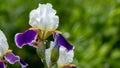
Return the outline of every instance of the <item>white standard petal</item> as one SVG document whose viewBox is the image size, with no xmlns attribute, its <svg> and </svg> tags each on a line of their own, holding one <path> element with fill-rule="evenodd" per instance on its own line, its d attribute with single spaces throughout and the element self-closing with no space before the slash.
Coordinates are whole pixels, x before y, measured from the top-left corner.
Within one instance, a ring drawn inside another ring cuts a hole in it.
<svg viewBox="0 0 120 68">
<path fill-rule="evenodd" d="M 39 7 L 38 8 L 31 11 L 29 17 L 29 24 L 34 27 L 38 28 L 44 31 L 50 31 L 55 30 L 58 26 L 59 22 L 59 18 L 56 14 L 55 16 L 56 12 L 57 11 L 53 9 L 51 4 L 49 3 L 45 4 L 39 4 Z"/>
<path fill-rule="evenodd" d="M 61 67 L 72 62 L 73 60 L 74 54 L 73 50 L 68 51 L 65 47 L 61 46 L 60 49 L 60 53 L 59 57 L 58 62 L 57 62 L 59 67 Z"/>
<path fill-rule="evenodd" d="M 3 56 L 5 54 L 9 47 L 7 41 L 7 40 L 3 32 L 0 30 L 0 56 Z"/>
<path fill-rule="evenodd" d="M 54 47 L 54 44 L 51 40 L 50 46 L 51 47 L 45 50 L 46 60 L 48 67 L 50 64 L 50 60 L 51 52 Z"/>
</svg>

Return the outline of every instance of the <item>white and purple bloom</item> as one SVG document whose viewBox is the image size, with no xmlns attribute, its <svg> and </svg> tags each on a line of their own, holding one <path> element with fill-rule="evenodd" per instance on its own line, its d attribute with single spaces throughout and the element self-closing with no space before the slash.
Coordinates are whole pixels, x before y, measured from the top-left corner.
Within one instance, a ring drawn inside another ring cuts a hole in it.
<svg viewBox="0 0 120 68">
<path fill-rule="evenodd" d="M 73 46 L 67 42 L 67 41 L 62 35 L 62 34 L 57 31 L 56 30 L 58 26 L 59 22 L 59 19 L 57 15 L 55 15 L 56 13 L 57 12 L 53 9 L 51 4 L 49 3 L 45 4 L 39 4 L 39 7 L 38 8 L 31 11 L 30 13 L 29 20 L 30 18 L 29 23 L 29 24 L 33 27 L 29 29 L 22 33 L 17 33 L 15 36 L 15 42 L 18 47 L 21 48 L 25 45 L 27 44 L 36 48 L 39 52 L 36 53 L 40 53 L 44 54 L 39 58 L 44 58 L 44 57 L 46 58 L 47 66 L 50 66 L 52 62 L 53 64 L 54 62 L 58 64 L 59 68 L 63 67 L 68 68 L 76 68 L 76 66 L 72 65 L 69 64 L 73 61 L 74 51 L 73 53 L 74 47 L 75 46 Z M 51 35 L 53 35 L 54 42 L 51 43 L 50 48 L 46 49 L 45 45 L 42 45 L 39 43 L 43 42 L 41 43 L 46 43 L 46 39 Z M 56 55 L 55 57 L 53 54 L 53 53 Z M 42 50 L 39 49 L 44 49 Z M 44 52 L 46 53 L 43 53 Z M 53 60 L 55 61 L 52 61 Z"/>
<path fill-rule="evenodd" d="M 0 30 L 0 68 L 6 68 L 5 64 L 6 62 L 6 61 L 10 63 L 10 64 L 14 64 L 15 62 L 19 62 L 21 64 L 22 68 L 28 66 L 28 64 L 22 60 L 21 60 L 19 56 L 18 56 L 13 53 L 12 54 L 12 50 L 10 50 L 8 45 L 7 40 L 3 32 Z M 3 59 L 4 58 L 6 59 Z"/>
<path fill-rule="evenodd" d="M 31 45 L 36 43 L 36 40 L 34 40 L 38 38 L 37 37 L 41 39 L 39 40 L 44 40 L 49 37 L 52 33 L 54 31 L 56 30 L 54 29 L 57 29 L 59 21 L 59 19 L 57 15 L 55 15 L 56 13 L 57 12 L 53 9 L 51 4 L 49 3 L 45 4 L 39 4 L 39 7 L 38 8 L 31 11 L 30 13 L 29 20 L 29 24 L 33 27 L 27 30 L 23 33 L 18 33 L 15 35 L 15 39 L 16 45 L 20 48 L 22 48 L 24 45 L 29 44 Z"/>
<path fill-rule="evenodd" d="M 51 42 L 50 48 L 46 49 L 46 61 L 48 66 L 50 66 L 51 62 L 51 61 L 50 57 L 51 59 L 52 49 L 55 49 L 53 48 L 57 46 L 57 48 L 59 51 L 59 57 L 57 61 L 58 67 L 59 68 L 76 68 L 76 66 L 72 64 L 69 63 L 72 63 L 74 55 L 73 49 L 74 51 L 74 46 L 73 46 L 67 42 L 67 41 L 62 35 L 58 33 L 54 33 L 54 42 Z"/>
</svg>

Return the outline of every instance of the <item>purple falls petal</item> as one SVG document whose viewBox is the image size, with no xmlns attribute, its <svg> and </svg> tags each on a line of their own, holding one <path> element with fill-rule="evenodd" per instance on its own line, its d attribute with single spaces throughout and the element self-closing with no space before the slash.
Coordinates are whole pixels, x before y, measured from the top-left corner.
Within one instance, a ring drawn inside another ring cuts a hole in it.
<svg viewBox="0 0 120 68">
<path fill-rule="evenodd" d="M 34 40 L 36 39 L 37 33 L 35 30 L 27 30 L 23 33 L 17 33 L 15 36 L 15 42 L 18 47 L 21 48 L 25 45 L 27 44 L 31 44 L 33 41 Z"/>
<path fill-rule="evenodd" d="M 28 65 L 26 62 L 20 59 L 19 63 L 21 64 L 22 68 L 29 66 Z"/>
<path fill-rule="evenodd" d="M 67 42 L 67 41 L 62 35 L 58 33 L 53 33 L 56 34 L 54 36 L 55 40 L 57 37 L 58 39 L 57 38 L 59 45 L 65 47 L 68 51 L 73 49 L 73 46 Z"/>
<path fill-rule="evenodd" d="M 6 53 L 4 57 L 5 57 L 5 58 L 10 64 L 14 64 L 16 62 L 20 61 L 20 57 L 15 55 L 11 52 L 7 53 Z"/>
<path fill-rule="evenodd" d="M 0 68 L 5 68 L 5 64 L 3 63 L 1 59 L 0 60 Z"/>
</svg>

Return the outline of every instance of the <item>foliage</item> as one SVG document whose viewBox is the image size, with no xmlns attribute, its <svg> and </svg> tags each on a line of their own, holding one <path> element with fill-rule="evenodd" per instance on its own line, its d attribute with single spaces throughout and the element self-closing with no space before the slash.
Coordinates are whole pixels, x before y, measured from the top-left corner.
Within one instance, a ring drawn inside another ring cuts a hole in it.
<svg viewBox="0 0 120 68">
<path fill-rule="evenodd" d="M 13 49 L 15 53 L 25 60 L 29 64 L 28 68 L 36 68 L 42 66 L 43 66 L 40 60 L 36 54 L 36 52 L 34 48 L 27 46 L 26 46 L 22 49 L 18 49 L 15 45 L 14 39 L 14 35 L 19 32 L 22 32 L 31 27 L 30 26 L 28 23 L 29 21 L 29 12 L 37 7 L 39 3 L 49 3 L 53 4 L 53 8 L 57 11 L 57 15 L 59 16 L 60 20 L 59 27 L 58 29 L 62 31 L 65 34 L 63 34 L 75 47 L 75 52 L 74 61 L 73 63 L 80 68 L 120 68 L 120 0 L 23 0 L 3 0 L 5 1 L 0 0 L 0 28 L 6 35 L 7 36 L 10 47 L 10 49 Z M 17 63 L 13 65 L 9 65 L 10 67 L 11 68 L 20 68 Z"/>
</svg>

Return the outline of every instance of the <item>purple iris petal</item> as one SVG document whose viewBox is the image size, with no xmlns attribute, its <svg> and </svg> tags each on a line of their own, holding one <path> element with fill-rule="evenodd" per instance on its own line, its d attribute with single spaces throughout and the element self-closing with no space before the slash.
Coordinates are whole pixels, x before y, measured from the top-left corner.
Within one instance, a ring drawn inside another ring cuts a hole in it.
<svg viewBox="0 0 120 68">
<path fill-rule="evenodd" d="M 58 40 L 58 43 L 60 46 L 64 46 L 68 51 L 73 49 L 73 46 L 67 42 L 67 40 L 61 34 L 58 33 L 55 33 L 54 38 Z M 58 39 L 57 38 L 58 38 Z M 57 43 L 56 44 L 57 44 Z"/>
<path fill-rule="evenodd" d="M 20 59 L 20 62 L 19 63 L 21 64 L 22 68 L 29 66 L 28 65 L 26 62 Z"/>
<path fill-rule="evenodd" d="M 28 64 L 22 60 L 21 61 L 20 57 L 15 55 L 11 52 L 5 54 L 5 58 L 10 64 L 14 64 L 15 62 L 19 62 L 21 64 L 22 68 L 26 67 L 27 65 L 28 67 Z M 0 68 L 1 68 L 1 67 L 0 66 Z"/>
<path fill-rule="evenodd" d="M 3 63 L 1 59 L 0 60 L 0 68 L 5 68 L 5 64 Z"/>
<path fill-rule="evenodd" d="M 14 64 L 16 62 L 20 61 L 20 57 L 15 55 L 11 52 L 5 54 L 5 58 L 10 64 Z"/>
<path fill-rule="evenodd" d="M 27 30 L 23 33 L 18 33 L 15 35 L 15 39 L 16 45 L 20 48 L 22 48 L 25 44 L 29 44 L 33 42 L 33 39 L 34 41 L 37 35 L 37 32 L 33 30 Z"/>
</svg>

